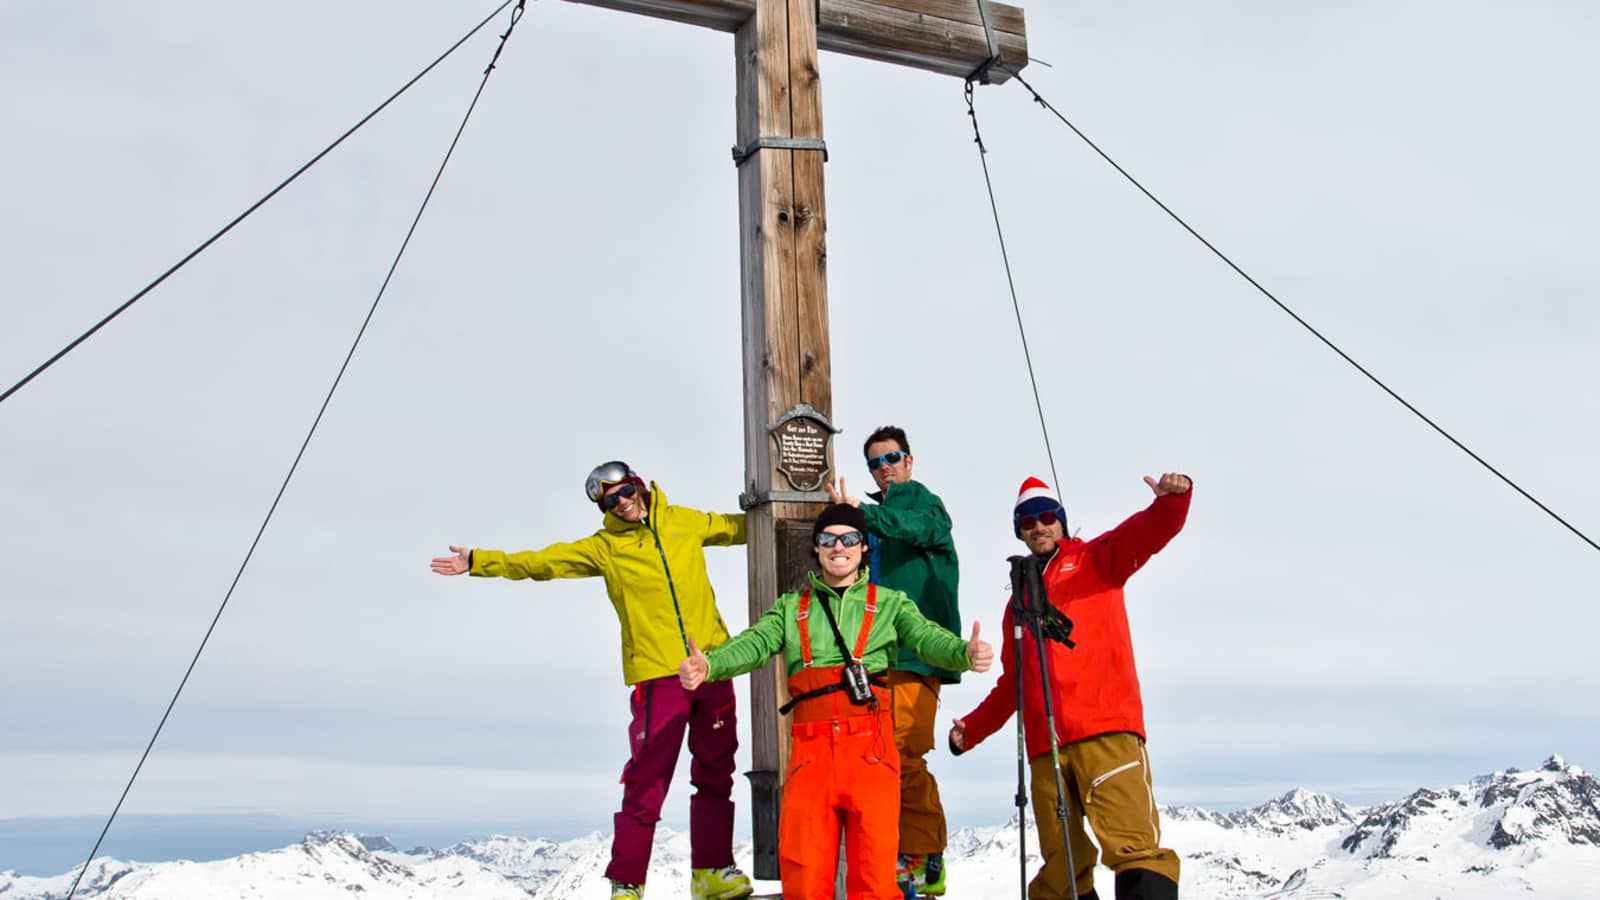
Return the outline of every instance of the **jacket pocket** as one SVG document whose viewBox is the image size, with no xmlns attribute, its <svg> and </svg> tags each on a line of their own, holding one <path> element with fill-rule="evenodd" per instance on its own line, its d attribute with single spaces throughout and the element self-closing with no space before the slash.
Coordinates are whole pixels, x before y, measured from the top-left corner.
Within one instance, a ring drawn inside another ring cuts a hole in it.
<svg viewBox="0 0 1600 900">
<path fill-rule="evenodd" d="M 632 698 L 634 721 L 639 724 L 639 730 L 629 736 L 634 740 L 634 756 L 641 754 L 648 748 L 651 735 L 653 712 L 653 694 L 655 685 L 654 681 L 635 684 Z"/>
<path fill-rule="evenodd" d="M 1086 806 L 1092 801 L 1094 791 L 1110 779 L 1120 774 L 1137 769 L 1142 765 L 1141 760 L 1135 759 L 1107 771 L 1094 778 L 1090 783 L 1084 799 Z"/>
</svg>

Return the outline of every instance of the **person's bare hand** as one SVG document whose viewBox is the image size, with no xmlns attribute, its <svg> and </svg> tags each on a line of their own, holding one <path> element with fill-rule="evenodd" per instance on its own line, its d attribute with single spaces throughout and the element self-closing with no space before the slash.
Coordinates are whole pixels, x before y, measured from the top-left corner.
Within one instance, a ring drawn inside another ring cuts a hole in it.
<svg viewBox="0 0 1600 900">
<path fill-rule="evenodd" d="M 859 509 L 862 501 L 857 497 L 849 496 L 846 492 L 845 481 L 842 477 L 838 479 L 837 488 L 831 481 L 825 484 L 832 503 L 837 504 L 846 504 Z"/>
<path fill-rule="evenodd" d="M 680 662 L 679 673 L 680 682 L 683 688 L 690 691 L 695 690 L 708 679 L 709 667 L 708 660 L 698 648 L 692 638 L 688 641 L 690 655 Z"/>
<path fill-rule="evenodd" d="M 437 574 L 448 575 L 459 575 L 470 571 L 470 548 L 452 546 L 448 548 L 457 555 L 453 556 L 435 557 L 431 563 L 431 570 Z"/>
<path fill-rule="evenodd" d="M 1192 487 L 1192 481 L 1188 476 L 1175 473 L 1163 473 L 1159 481 L 1149 476 L 1144 476 L 1144 481 L 1154 492 L 1157 496 L 1187 493 Z"/>
<path fill-rule="evenodd" d="M 965 743 L 965 724 L 964 719 L 958 718 L 953 721 L 949 734 L 949 741 L 952 747 L 958 750 L 963 751 L 967 749 Z"/>
<path fill-rule="evenodd" d="M 991 666 L 993 659 L 993 653 L 991 645 L 979 638 L 980 623 L 974 620 L 971 636 L 967 645 L 967 653 L 971 666 L 971 670 L 978 673 L 986 672 Z"/>
</svg>

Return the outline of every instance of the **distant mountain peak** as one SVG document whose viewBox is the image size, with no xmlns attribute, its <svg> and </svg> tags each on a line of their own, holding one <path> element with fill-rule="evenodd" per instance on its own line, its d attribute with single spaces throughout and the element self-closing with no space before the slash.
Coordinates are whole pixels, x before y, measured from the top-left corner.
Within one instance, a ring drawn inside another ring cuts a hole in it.
<svg viewBox="0 0 1600 900">
<path fill-rule="evenodd" d="M 1228 829 L 1257 829 L 1273 833 L 1307 831 L 1330 825 L 1351 825 L 1359 819 L 1361 811 L 1328 794 L 1297 787 L 1267 802 L 1251 808 L 1225 813 L 1194 807 L 1165 807 L 1162 815 L 1175 821 L 1206 821 Z"/>
<path fill-rule="evenodd" d="M 1570 772 L 1578 774 L 1585 774 L 1582 769 L 1569 763 L 1560 754 L 1553 754 L 1539 766 L 1541 771 L 1556 772 Z"/>
<path fill-rule="evenodd" d="M 398 852 L 398 848 L 385 836 L 377 835 L 368 835 L 342 830 L 321 829 L 308 833 L 302 842 L 307 845 L 323 845 L 353 842 L 364 850 L 371 852 Z"/>
<path fill-rule="evenodd" d="M 1531 773 L 1512 768 L 1473 778 L 1468 783 L 1442 790 L 1420 789 L 1399 801 L 1375 807 L 1344 837 L 1340 847 L 1352 854 L 1375 858 L 1419 855 L 1442 834 L 1454 834 L 1478 845 L 1496 850 L 1549 843 L 1600 847 L 1600 780 L 1554 754 Z"/>
</svg>

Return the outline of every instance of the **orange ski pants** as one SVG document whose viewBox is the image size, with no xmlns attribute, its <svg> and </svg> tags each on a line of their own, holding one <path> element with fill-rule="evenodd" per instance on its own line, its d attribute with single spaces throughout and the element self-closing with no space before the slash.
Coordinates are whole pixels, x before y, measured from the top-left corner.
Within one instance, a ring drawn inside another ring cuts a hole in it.
<svg viewBox="0 0 1600 900">
<path fill-rule="evenodd" d="M 892 718 L 886 691 L 876 711 L 792 724 L 789 772 L 783 788 L 779 836 L 780 873 L 784 900 L 834 900 L 841 828 L 845 844 L 847 897 L 851 900 L 898 900 L 902 895 L 895 882 L 898 833 L 900 775 Z M 806 705 L 834 706 L 836 695 L 803 703 L 794 716 L 802 719 Z"/>
</svg>

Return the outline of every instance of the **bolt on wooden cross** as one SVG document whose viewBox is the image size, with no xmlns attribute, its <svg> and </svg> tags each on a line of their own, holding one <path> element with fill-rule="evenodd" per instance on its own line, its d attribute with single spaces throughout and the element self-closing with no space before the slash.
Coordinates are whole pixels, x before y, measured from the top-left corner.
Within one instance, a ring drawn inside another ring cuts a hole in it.
<svg viewBox="0 0 1600 900">
<path fill-rule="evenodd" d="M 797 585 L 811 563 L 810 522 L 827 495 L 817 490 L 831 473 L 831 385 L 826 282 L 826 226 L 818 49 L 825 49 L 966 78 L 982 71 L 985 81 L 1000 83 L 1028 62 L 1023 10 L 978 0 L 570 0 L 734 33 L 737 74 L 737 146 L 741 246 L 746 492 L 742 500 L 748 511 L 749 609 L 752 622 L 768 608 L 780 591 Z M 777 710 L 786 679 L 779 659 L 751 677 L 752 783 L 756 878 L 778 879 L 776 843 L 781 774 L 786 770 L 787 745 Z"/>
</svg>

